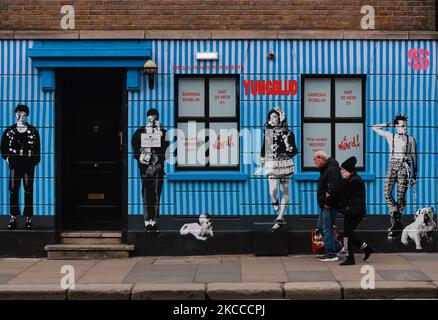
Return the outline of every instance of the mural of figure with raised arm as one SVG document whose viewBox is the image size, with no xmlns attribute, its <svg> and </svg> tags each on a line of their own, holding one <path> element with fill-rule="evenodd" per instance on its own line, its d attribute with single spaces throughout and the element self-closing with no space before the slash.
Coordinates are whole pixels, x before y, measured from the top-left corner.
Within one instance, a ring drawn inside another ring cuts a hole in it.
<svg viewBox="0 0 438 320">
<path fill-rule="evenodd" d="M 386 138 L 390 152 L 390 156 L 388 164 L 387 173 L 384 184 L 384 194 L 390 213 L 390 227 L 388 231 L 388 238 L 391 239 L 400 235 L 402 231 L 403 227 L 401 219 L 406 203 L 406 193 L 410 183 L 415 189 L 417 176 L 417 153 L 416 140 L 407 134 L 408 119 L 405 115 L 397 114 L 393 122 L 389 122 L 385 124 L 377 124 L 373 126 L 373 130 L 378 134 Z M 395 134 L 383 129 L 390 127 L 396 127 L 396 132 Z M 397 201 L 393 196 L 393 190 L 397 183 Z"/>
<path fill-rule="evenodd" d="M 290 177 L 294 172 L 294 164 L 292 159 L 298 152 L 295 142 L 295 137 L 293 132 L 289 130 L 285 113 L 278 106 L 269 111 L 264 127 L 264 136 L 261 154 L 260 163 L 265 166 L 265 171 L 268 177 L 269 185 L 269 191 L 274 211 L 278 211 L 278 215 L 275 220 L 272 229 L 274 231 L 278 230 L 284 220 L 284 216 L 289 200 L 289 183 Z M 278 197 L 279 184 L 280 184 L 282 196 L 281 202 L 279 202 Z"/>
</svg>

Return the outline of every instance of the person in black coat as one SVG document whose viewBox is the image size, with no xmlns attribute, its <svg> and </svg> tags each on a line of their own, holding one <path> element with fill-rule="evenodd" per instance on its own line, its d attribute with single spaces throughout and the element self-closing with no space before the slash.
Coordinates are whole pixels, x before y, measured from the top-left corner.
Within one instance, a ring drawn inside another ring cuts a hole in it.
<svg viewBox="0 0 438 320">
<path fill-rule="evenodd" d="M 366 214 L 366 191 L 364 182 L 358 174 L 355 168 L 357 161 L 356 157 L 351 157 L 341 164 L 341 172 L 344 178 L 341 182 L 339 196 L 339 205 L 340 211 L 344 216 L 344 248 L 347 248 L 348 254 L 346 260 L 339 265 L 355 265 L 354 250 L 354 245 L 362 249 L 365 254 L 363 259 L 365 262 L 374 251 L 367 243 L 360 240 L 355 234 L 355 230 Z"/>
<path fill-rule="evenodd" d="M 142 190 L 143 210 L 145 222 L 145 228 L 147 231 L 158 228 L 157 223 L 160 205 L 160 198 L 163 185 L 165 172 L 164 167 L 169 143 L 166 130 L 162 127 L 158 120 L 160 115 L 156 109 L 152 108 L 147 111 L 147 122 L 146 126 L 137 129 L 132 138 L 131 144 L 134 152 L 133 156 L 137 161 L 140 173 L 142 186 Z M 152 141 L 147 137 L 160 136 L 153 145 L 148 145 Z"/>
<path fill-rule="evenodd" d="M 9 181 L 10 203 L 10 220 L 8 224 L 8 230 L 14 230 L 17 226 L 17 216 L 20 215 L 19 197 L 21 181 L 23 181 L 25 200 L 24 214 L 26 218 L 25 228 L 28 230 L 32 228 L 33 206 L 33 194 L 34 174 L 35 166 L 39 164 L 41 157 L 40 137 L 37 128 L 29 124 L 27 121 L 30 111 L 28 106 L 24 105 L 18 105 L 15 109 L 16 124 L 9 127 L 3 132 L 0 145 L 2 158 L 8 163 L 10 174 Z"/>
<path fill-rule="evenodd" d="M 314 153 L 313 157 L 314 163 L 320 172 L 320 177 L 318 182 L 317 195 L 318 206 L 320 207 L 320 212 L 317 223 L 317 229 L 322 231 L 324 240 L 325 256 L 318 259 L 319 261 L 326 262 L 334 262 L 339 261 L 337 254 L 342 250 L 342 246 L 340 244 L 335 238 L 333 234 L 333 229 L 336 223 L 336 217 L 338 213 L 338 209 L 339 187 L 342 179 L 338 162 L 334 158 L 330 157 L 323 151 L 319 150 Z"/>
</svg>

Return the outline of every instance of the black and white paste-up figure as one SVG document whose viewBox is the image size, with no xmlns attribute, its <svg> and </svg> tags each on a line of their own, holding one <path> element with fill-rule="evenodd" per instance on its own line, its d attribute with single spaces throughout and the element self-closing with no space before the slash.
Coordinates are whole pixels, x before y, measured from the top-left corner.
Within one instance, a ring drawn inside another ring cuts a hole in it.
<svg viewBox="0 0 438 320">
<path fill-rule="evenodd" d="M 403 227 L 401 219 L 406 203 L 405 197 L 410 182 L 415 189 L 417 176 L 417 154 L 416 141 L 413 137 L 408 135 L 407 130 L 407 126 L 408 120 L 406 116 L 398 114 L 393 121 L 385 124 L 377 124 L 373 126 L 373 130 L 380 135 L 386 138 L 390 152 L 390 158 L 388 164 L 387 174 L 384 185 L 384 195 L 390 211 L 391 224 L 388 233 L 388 238 L 394 238 L 401 234 Z M 385 127 L 396 127 L 396 134 L 384 130 Z M 397 202 L 393 196 L 393 190 L 396 183 L 397 185 Z"/>
<path fill-rule="evenodd" d="M 260 162 L 264 167 L 265 173 L 267 174 L 269 183 L 269 191 L 272 201 L 272 205 L 275 212 L 279 211 L 278 215 L 274 222 L 272 229 L 274 231 L 280 228 L 282 222 L 284 222 L 284 216 L 289 200 L 289 183 L 290 177 L 294 172 L 294 164 L 292 159 L 298 152 L 295 142 L 295 137 L 293 132 L 289 130 L 285 113 L 278 107 L 274 107 L 268 114 L 266 122 L 264 126 L 264 136 L 261 154 Z M 278 189 L 279 182 L 281 186 L 282 198 L 280 204 L 278 198 Z"/>
<path fill-rule="evenodd" d="M 204 213 L 199 216 L 199 223 L 189 223 L 182 226 L 180 230 L 180 234 L 184 236 L 191 234 L 195 239 L 205 241 L 210 238 L 213 238 L 214 234 L 212 222 L 211 217 L 208 213 Z"/>
<path fill-rule="evenodd" d="M 146 231 L 158 229 L 157 221 L 159 216 L 160 202 L 160 198 L 165 174 L 164 169 L 164 163 L 166 159 L 166 154 L 169 143 L 166 130 L 162 128 L 158 120 L 160 115 L 156 109 L 152 108 L 147 111 L 147 122 L 146 126 L 137 129 L 133 136 L 131 141 L 134 152 L 134 157 L 137 161 L 140 172 L 142 187 L 143 210 L 145 222 L 145 227 Z"/>
<path fill-rule="evenodd" d="M 17 226 L 17 216 L 20 215 L 19 198 L 19 193 L 21 181 L 23 181 L 25 200 L 24 214 L 26 218 L 25 228 L 28 230 L 32 228 L 33 206 L 33 195 L 34 173 L 35 166 L 39 164 L 40 160 L 40 135 L 35 127 L 26 122 L 29 115 L 29 107 L 25 105 L 18 105 L 15 109 L 16 124 L 9 127 L 3 132 L 1 143 L 1 154 L 4 160 L 8 163 L 10 172 L 9 182 L 10 202 L 10 220 L 8 224 L 8 230 L 14 230 Z"/>
</svg>

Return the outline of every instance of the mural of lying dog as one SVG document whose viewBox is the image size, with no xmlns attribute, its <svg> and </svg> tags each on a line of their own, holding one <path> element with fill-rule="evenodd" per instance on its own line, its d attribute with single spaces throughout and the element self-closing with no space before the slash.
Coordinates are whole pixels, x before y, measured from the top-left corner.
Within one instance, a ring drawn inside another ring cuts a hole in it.
<svg viewBox="0 0 438 320">
<path fill-rule="evenodd" d="M 180 234 L 184 236 L 189 235 L 189 234 L 193 235 L 196 239 L 204 241 L 211 237 L 211 239 L 214 235 L 212 222 L 211 217 L 208 213 L 204 213 L 199 216 L 199 223 L 192 223 L 184 224 L 180 230 Z"/>
<path fill-rule="evenodd" d="M 422 238 L 430 238 L 430 232 L 436 228 L 436 224 L 434 221 L 434 210 L 433 206 L 428 208 L 422 208 L 417 211 L 414 216 L 415 220 L 412 224 L 408 225 L 402 232 L 401 242 L 405 245 L 407 245 L 410 238 L 415 241 L 417 251 L 418 250 L 422 250 L 421 241 Z"/>
</svg>

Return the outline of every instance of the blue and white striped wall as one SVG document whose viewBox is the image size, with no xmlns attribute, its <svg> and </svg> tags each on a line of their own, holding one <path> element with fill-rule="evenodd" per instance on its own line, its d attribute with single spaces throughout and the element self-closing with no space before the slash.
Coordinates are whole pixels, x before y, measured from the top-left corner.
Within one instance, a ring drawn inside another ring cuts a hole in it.
<svg viewBox="0 0 438 320">
<path fill-rule="evenodd" d="M 279 105 L 286 111 L 291 129 L 295 132 L 299 150 L 301 137 L 300 90 L 296 96 L 245 96 L 242 80 L 285 80 L 296 79 L 301 87 L 300 74 L 367 74 L 366 95 L 366 173 L 374 174 L 375 178 L 366 182 L 368 211 L 372 214 L 387 214 L 387 209 L 383 194 L 383 182 L 386 172 L 388 149 L 386 141 L 371 130 L 372 124 L 390 121 L 397 112 L 405 113 L 409 116 L 410 133 L 418 140 L 419 158 L 418 206 L 438 204 L 437 182 L 438 145 L 437 53 L 436 42 L 430 41 L 320 40 L 224 41 L 202 40 L 152 41 L 153 59 L 159 67 L 154 90 L 149 90 L 146 79 L 141 77 L 141 91 L 130 91 L 128 95 L 129 118 L 128 123 L 130 136 L 140 126 L 144 125 L 146 110 L 153 106 L 160 111 L 162 125 L 170 128 L 174 127 L 174 74 L 240 74 L 241 80 L 240 105 L 240 128 L 262 128 L 268 110 L 275 105 Z M 39 128 L 42 140 L 42 161 L 36 170 L 35 191 L 35 215 L 54 215 L 54 93 L 39 90 L 39 76 L 30 59 L 26 58 L 26 50 L 34 45 L 32 41 L 2 40 L 0 44 L 0 131 L 14 122 L 12 110 L 19 103 L 27 103 L 31 108 L 29 122 Z M 161 213 L 168 215 L 197 215 L 204 211 L 216 215 L 249 215 L 272 214 L 266 178 L 252 176 L 256 165 L 244 165 L 240 171 L 248 173 L 248 179 L 240 181 L 188 181 L 166 180 L 163 188 Z M 291 180 L 291 199 L 287 214 L 316 214 L 318 210 L 315 199 L 316 182 L 312 180 Z M 128 213 L 133 214 L 142 214 L 141 185 L 136 164 L 130 153 L 128 176 L 129 182 Z M 426 70 L 416 71 L 408 65 L 408 52 L 412 47 L 430 50 L 430 65 Z M 0 160 L 0 215 L 8 214 L 8 170 L 5 162 Z M 219 60 L 214 62 L 198 62 L 193 58 L 198 51 L 219 51 Z M 408 191 L 408 213 L 412 213 L 412 192 Z M 276 55 L 275 61 L 268 61 L 267 54 L 271 49 Z M 299 154 L 295 159 L 299 174 L 301 158 Z M 174 168 L 168 164 L 165 169 L 170 173 L 174 172 Z M 224 66 L 231 66 L 235 69 L 225 69 Z M 241 153 L 246 149 L 241 145 Z"/>
</svg>

